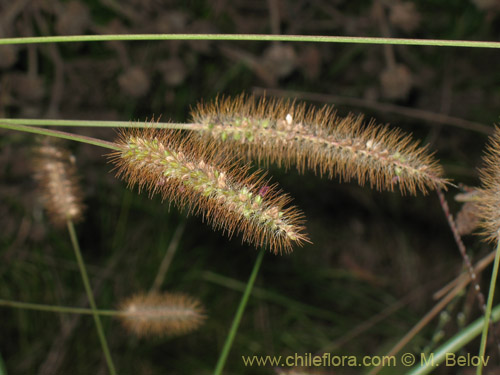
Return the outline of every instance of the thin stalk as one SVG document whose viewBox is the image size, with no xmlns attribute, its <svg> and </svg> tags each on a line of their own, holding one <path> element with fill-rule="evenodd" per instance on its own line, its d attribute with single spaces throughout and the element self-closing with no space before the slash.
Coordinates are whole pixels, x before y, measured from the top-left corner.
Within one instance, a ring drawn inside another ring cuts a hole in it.
<svg viewBox="0 0 500 375">
<path fill-rule="evenodd" d="M 117 150 L 119 150 L 118 146 L 114 143 L 90 137 L 60 131 L 42 128 L 36 128 L 29 126 L 14 124 L 0 122 L 0 128 L 2 128 L 19 131 L 54 137 L 70 140 L 76 141 L 106 148 Z"/>
<path fill-rule="evenodd" d="M 252 296 L 258 298 L 292 309 L 300 311 L 306 314 L 328 320 L 333 322 L 337 322 L 343 317 L 328 310 L 304 304 L 273 291 L 266 289 L 255 287 L 252 291 Z M 202 279 L 220 286 L 239 292 L 244 292 L 246 284 L 238 280 L 217 274 L 210 271 L 206 271 L 201 274 Z"/>
<path fill-rule="evenodd" d="M 500 262 L 500 241 L 498 241 L 496 251 L 490 284 L 486 309 L 484 317 L 485 321 L 483 327 L 479 355 L 480 360 L 478 365 L 476 375 L 482 375 L 483 363 L 481 359 L 485 358 L 486 343 L 487 341 L 489 324 L 494 296 L 494 293 L 497 279 L 499 266 Z"/>
<path fill-rule="evenodd" d="M 97 308 L 83 259 L 81 253 L 75 229 L 72 221 L 68 219 L 67 225 L 73 247 L 82 278 L 94 319 L 99 338 L 109 370 L 111 375 L 116 375 L 116 371 L 109 349 L 99 315 L 97 313 Z"/>
<path fill-rule="evenodd" d="M 436 371 L 437 366 L 445 361 L 448 354 L 454 353 L 462 348 L 478 336 L 481 332 L 484 325 L 488 325 L 488 320 L 483 317 L 478 319 L 467 327 L 468 328 L 463 329 L 453 337 L 434 351 L 433 361 L 422 361 L 417 357 L 417 363 L 421 363 L 421 365 L 413 368 L 405 375 L 424 375 Z M 491 312 L 491 321 L 496 322 L 500 320 L 500 305 L 497 305 Z"/>
<path fill-rule="evenodd" d="M 0 375 L 7 375 L 7 372 L 5 364 L 1 355 L 0 353 Z"/>
<path fill-rule="evenodd" d="M 264 249 L 261 249 L 258 255 L 253 268 L 252 272 L 248 281 L 243 295 L 234 318 L 233 322 L 218 360 L 216 367 L 214 371 L 214 375 L 219 375 L 221 374 L 230 351 L 233 342 L 250 295 L 263 258 L 265 251 Z"/>
<path fill-rule="evenodd" d="M 456 295 L 468 285 L 471 280 L 468 272 L 462 274 L 464 277 L 456 281 L 452 286 L 448 288 L 446 292 L 439 291 L 441 300 L 394 346 L 386 355 L 389 356 L 394 356 L 409 343 L 412 338 L 432 319 L 451 302 Z M 488 261 L 489 255 L 477 263 L 474 268 L 475 272 L 482 270 L 490 263 L 494 260 Z M 382 369 L 382 365 L 372 369 L 368 374 L 373 375 L 377 374 Z M 435 300 L 439 297 L 434 296 Z"/>
<path fill-rule="evenodd" d="M 86 308 L 71 307 L 52 305 L 41 304 L 22 302 L 18 301 L 4 300 L 0 299 L 0 306 L 5 306 L 15 308 L 30 310 L 59 313 L 76 314 L 82 314 L 91 315 L 95 313 L 99 315 L 106 316 L 117 316 L 124 315 L 123 312 L 114 310 L 94 310 Z"/>
<path fill-rule="evenodd" d="M 267 41 L 300 42 L 339 43 L 370 44 L 410 45 L 421 46 L 473 47 L 474 48 L 500 48 L 500 42 L 484 41 L 448 40 L 428 39 L 392 38 L 362 37 L 330 36 L 285 35 L 253 34 L 121 34 L 117 35 L 109 34 L 107 35 L 87 35 L 53 36 L 29 37 L 6 38 L 0 39 L 0 45 L 19 44 L 50 43 L 87 42 L 118 41 L 143 41 L 188 40 L 213 40 L 236 41 Z"/>
<path fill-rule="evenodd" d="M 0 123 L 20 125 L 39 126 L 56 126 L 79 127 L 100 127 L 123 128 L 148 128 L 171 129 L 194 130 L 197 124 L 175 123 L 168 123 L 152 121 L 137 122 L 127 121 L 118 121 L 84 120 L 68 120 L 46 119 L 22 119 L 0 118 Z"/>
<path fill-rule="evenodd" d="M 152 286 L 149 293 L 154 293 L 159 291 L 164 281 L 167 272 L 169 268 L 173 258 L 178 248 L 178 246 L 186 225 L 186 220 L 184 217 L 176 229 L 174 233 L 170 243 L 160 265 L 156 276 Z"/>
<path fill-rule="evenodd" d="M 458 284 L 464 282 L 462 281 L 470 282 L 470 275 L 466 270 L 458 276 L 453 280 L 439 290 L 434 293 L 432 297 L 435 300 L 441 299 L 445 295 Z M 494 261 L 496 251 L 494 250 L 477 262 L 474 266 L 474 272 L 477 274 L 481 272 Z"/>
<path fill-rule="evenodd" d="M 385 356 L 388 357 L 393 357 L 403 349 L 422 329 L 450 303 L 464 287 L 466 283 L 458 285 L 451 291 L 441 300 L 426 314 L 420 319 L 418 323 L 409 330 L 405 335 L 405 336 L 398 341 Z M 384 365 L 381 364 L 369 370 L 368 375 L 377 375 L 382 369 Z"/>
<path fill-rule="evenodd" d="M 486 308 L 485 299 L 483 294 L 481 290 L 471 261 L 467 253 L 466 247 L 462 240 L 457 228 L 455 221 L 452 215 L 445 197 L 443 191 L 440 189 L 436 189 L 440 203 L 440 204 L 448 222 L 450 228 L 453 235 L 459 251 L 463 259 L 465 265 L 470 277 L 479 305 L 480 310 L 484 313 Z"/>
</svg>

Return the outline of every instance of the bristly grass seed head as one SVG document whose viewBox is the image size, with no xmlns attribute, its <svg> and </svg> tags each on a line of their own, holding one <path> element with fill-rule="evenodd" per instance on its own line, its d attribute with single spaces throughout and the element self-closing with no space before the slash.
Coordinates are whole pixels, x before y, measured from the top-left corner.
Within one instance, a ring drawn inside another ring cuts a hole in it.
<svg viewBox="0 0 500 375">
<path fill-rule="evenodd" d="M 130 186 L 138 185 L 139 190 L 146 189 L 151 195 L 158 193 L 165 199 L 181 207 L 188 207 L 189 211 L 199 214 L 216 229 L 220 229 L 231 237 L 234 232 L 242 234 L 243 241 L 258 246 L 264 246 L 276 253 L 291 252 L 293 245 L 299 245 L 308 240 L 302 225 L 304 215 L 294 207 L 284 207 L 290 202 L 290 198 L 268 182 L 262 175 L 256 173 L 250 174 L 248 168 L 221 156 L 220 148 L 214 143 L 206 145 L 187 137 L 183 138 L 179 132 L 166 130 L 143 129 L 123 132 L 116 143 L 121 150 L 110 155 L 117 168 L 117 175 L 127 181 Z"/>
<path fill-rule="evenodd" d="M 500 227 L 500 128 L 496 127 L 494 134 L 490 137 L 484 158 L 484 162 L 485 166 L 479 170 L 482 184 L 477 197 L 477 203 L 478 207 L 477 214 L 482 220 L 481 226 L 483 230 L 483 234 L 491 241 L 499 241 Z"/>
<path fill-rule="evenodd" d="M 80 187 L 78 181 L 74 159 L 68 151 L 57 145 L 46 142 L 34 148 L 33 165 L 34 175 L 39 184 L 44 205 L 48 212 L 49 217 L 54 224 L 59 227 L 64 226 L 68 220 L 77 221 L 81 219 L 84 206 L 82 200 L 83 195 Z"/>
<path fill-rule="evenodd" d="M 199 301 L 193 297 L 178 293 L 156 293 L 152 294 L 138 294 L 127 299 L 121 304 L 120 311 L 120 318 L 127 330 L 140 337 L 149 336 L 172 336 L 185 334 L 195 330 L 201 326 L 205 320 L 204 309 Z"/>
<path fill-rule="evenodd" d="M 377 125 L 371 122 L 365 127 L 362 116 L 349 115 L 345 117 L 337 116 L 332 107 L 326 106 L 320 109 L 289 101 L 262 98 L 258 100 L 252 96 L 241 95 L 235 99 L 229 98 L 217 98 L 212 104 L 199 104 L 192 112 L 193 129 L 206 141 L 210 142 L 214 140 L 228 152 L 237 153 L 266 163 L 271 162 L 288 167 L 295 165 L 300 172 L 310 168 L 321 175 L 327 174 L 329 178 L 336 176 L 348 181 L 355 177 L 361 185 L 367 182 L 376 189 L 393 191 L 396 186 L 403 193 L 416 194 L 417 189 L 424 193 L 435 188 L 446 188 L 448 182 L 443 177 L 442 169 L 425 147 L 421 147 L 409 135 L 405 135 L 399 130 Z"/>
</svg>

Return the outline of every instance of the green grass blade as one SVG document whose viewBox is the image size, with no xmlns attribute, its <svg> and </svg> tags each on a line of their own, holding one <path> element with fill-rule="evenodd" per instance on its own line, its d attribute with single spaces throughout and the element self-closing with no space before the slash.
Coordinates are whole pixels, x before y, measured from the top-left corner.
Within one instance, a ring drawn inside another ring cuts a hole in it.
<svg viewBox="0 0 500 375">
<path fill-rule="evenodd" d="M 0 353 L 0 375 L 7 375 L 7 372 L 5 364 L 1 355 Z"/>
<path fill-rule="evenodd" d="M 97 312 L 97 308 L 83 259 L 80 249 L 73 223 L 70 219 L 67 224 L 73 247 L 82 278 L 89 302 L 90 306 L 92 310 L 95 323 L 99 338 L 107 364 L 111 375 L 116 375 L 116 371 L 109 349 L 100 318 Z"/>
<path fill-rule="evenodd" d="M 22 119 L 0 118 L 0 123 L 8 125 L 48 126 L 56 126 L 79 127 L 100 127 L 123 128 L 147 128 L 170 129 L 176 129 L 193 130 L 195 124 L 173 123 L 169 123 L 150 121 L 141 122 L 135 121 L 105 121 L 97 120 L 99 121 L 85 120 L 68 120 L 46 119 Z"/>
<path fill-rule="evenodd" d="M 110 149 L 119 150 L 119 148 L 114 143 L 81 135 L 74 134 L 60 131 L 42 128 L 38 128 L 29 126 L 14 124 L 4 123 L 0 122 L 0 128 L 42 135 L 55 137 L 59 138 L 64 139 L 86 143 Z"/>
<path fill-rule="evenodd" d="M 432 366 L 430 361 L 426 364 L 422 364 L 409 371 L 406 375 L 423 375 L 428 374 L 436 370 L 436 365 L 443 363 L 446 359 L 447 354 L 454 353 L 462 348 L 475 338 L 481 333 L 486 319 L 483 317 L 477 320 L 464 329 L 463 329 L 453 337 L 433 352 L 433 362 L 434 366 Z M 500 320 L 500 305 L 498 305 L 492 310 L 491 319 L 494 323 Z M 417 363 L 420 363 L 420 359 L 417 354 Z"/>
<path fill-rule="evenodd" d="M 121 34 L 117 35 L 110 34 L 106 35 L 84 35 L 27 37 L 7 38 L 0 39 L 0 45 L 19 44 L 58 43 L 83 42 L 124 41 L 154 41 L 177 40 L 248 41 L 270 41 L 293 42 L 339 43 L 368 44 L 431 46 L 463 47 L 484 48 L 500 48 L 500 42 L 480 41 L 450 40 L 428 39 L 394 38 L 362 37 L 330 36 L 284 35 L 254 34 Z"/>
<path fill-rule="evenodd" d="M 50 305 L 34 303 L 6 300 L 0 299 L 0 306 L 22 309 L 56 313 L 75 314 L 86 314 L 90 315 L 96 313 L 100 315 L 113 316 L 118 316 L 122 314 L 122 312 L 114 310 L 99 310 L 93 311 L 92 309 L 76 307 L 71 307 L 54 305 Z"/>
<path fill-rule="evenodd" d="M 485 312 L 481 341 L 480 345 L 479 358 L 485 358 L 486 345 L 488 336 L 488 331 L 490 323 L 490 319 L 494 296 L 494 293 L 497 280 L 499 266 L 500 260 L 500 241 L 498 241 L 495 256 L 490 285 L 487 304 Z M 477 375 L 482 375 L 483 363 L 484 362 L 480 361 L 477 370 Z"/>
<path fill-rule="evenodd" d="M 227 337 L 220 356 L 217 363 L 216 367 L 214 371 L 214 375 L 219 375 L 221 374 L 228 356 L 237 331 L 246 306 L 250 295 L 264 255 L 265 251 L 264 249 L 261 249 L 258 255 L 256 260 L 245 290 L 239 305 L 236 313 L 230 330 Z"/>
</svg>

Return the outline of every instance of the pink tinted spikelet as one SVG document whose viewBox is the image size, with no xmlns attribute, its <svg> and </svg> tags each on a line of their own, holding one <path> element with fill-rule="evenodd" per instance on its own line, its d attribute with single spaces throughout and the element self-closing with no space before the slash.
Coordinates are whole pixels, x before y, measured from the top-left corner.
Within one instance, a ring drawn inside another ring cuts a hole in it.
<svg viewBox="0 0 500 375">
<path fill-rule="evenodd" d="M 489 141 L 484 158 L 484 162 L 485 166 L 479 171 L 482 184 L 475 202 L 478 206 L 477 215 L 482 220 L 481 225 L 483 232 L 487 239 L 495 242 L 499 240 L 500 222 L 500 128 L 495 127 L 495 132 L 489 139 Z"/>
<path fill-rule="evenodd" d="M 53 224 L 59 227 L 66 225 L 67 220 L 78 221 L 81 219 L 84 206 L 82 202 L 82 193 L 78 181 L 75 164 L 71 155 L 68 151 L 53 143 L 46 142 L 34 148 L 33 162 L 32 164 L 35 177 L 40 187 L 43 203 Z"/>
<path fill-rule="evenodd" d="M 204 309 L 199 301 L 192 297 L 179 293 L 156 293 L 152 294 L 138 294 L 125 300 L 120 307 L 120 319 L 127 330 L 138 336 L 166 336 L 181 335 L 195 330 L 201 326 L 205 320 Z"/>
<path fill-rule="evenodd" d="M 331 107 L 315 108 L 289 101 L 263 98 L 259 100 L 252 96 L 241 95 L 237 98 L 219 98 L 210 104 L 199 104 L 192 112 L 193 130 L 204 140 L 210 142 L 214 140 L 228 152 L 237 153 L 265 163 L 271 162 L 287 168 L 293 165 L 302 173 L 306 168 L 331 178 L 335 176 L 348 181 L 354 178 L 362 185 L 368 182 L 373 189 L 393 191 L 396 187 L 404 194 L 408 192 L 415 195 L 418 189 L 423 193 L 436 188 L 446 188 L 448 182 L 442 177 L 443 170 L 428 151 L 407 135 L 397 129 L 390 129 L 386 126 L 376 125 L 372 122 L 365 126 L 361 116 L 349 115 L 345 117 L 338 116 Z"/>
<path fill-rule="evenodd" d="M 290 201 L 289 197 L 268 184 L 264 177 L 256 173 L 249 174 L 247 166 L 243 167 L 225 158 L 214 144 L 201 144 L 190 138 L 182 138 L 178 131 L 143 129 L 123 132 L 116 143 L 121 150 L 110 155 L 117 168 L 117 175 L 127 181 L 130 186 L 138 185 L 140 191 L 145 188 L 152 195 L 158 193 L 165 199 L 176 204 L 180 208 L 187 207 L 189 211 L 198 214 L 216 229 L 226 232 L 231 237 L 233 233 L 242 233 L 243 241 L 258 246 L 264 246 L 274 253 L 290 252 L 293 245 L 301 245 L 303 241 L 308 241 L 302 225 L 303 214 L 294 207 L 284 208 Z"/>
</svg>

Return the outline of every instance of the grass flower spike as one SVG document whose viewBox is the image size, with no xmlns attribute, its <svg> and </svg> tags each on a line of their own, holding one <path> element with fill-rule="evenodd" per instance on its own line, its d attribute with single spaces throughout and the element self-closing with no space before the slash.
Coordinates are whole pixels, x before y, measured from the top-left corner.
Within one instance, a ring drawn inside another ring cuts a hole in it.
<svg viewBox="0 0 500 375">
<path fill-rule="evenodd" d="M 285 208 L 290 199 L 268 183 L 260 174 L 248 174 L 248 167 L 243 167 L 218 156 L 222 152 L 213 144 L 205 145 L 190 139 L 182 138 L 179 132 L 147 130 L 123 132 L 117 144 L 121 150 L 112 154 L 112 160 L 117 166 L 119 176 L 128 181 L 129 185 L 138 185 L 139 190 L 146 189 L 152 194 L 159 193 L 164 198 L 182 207 L 187 206 L 190 212 L 198 213 L 216 229 L 220 229 L 232 236 L 233 232 L 242 233 L 244 241 L 259 246 L 265 246 L 275 253 L 291 251 L 294 244 L 300 245 L 307 238 L 301 225 L 303 215 L 294 207 Z"/>
<path fill-rule="evenodd" d="M 82 193 L 78 182 L 75 165 L 72 157 L 69 152 L 62 148 L 50 143 L 45 143 L 34 149 L 33 167 L 35 174 L 35 178 L 39 183 L 42 193 L 43 202 L 48 212 L 50 219 L 55 225 L 60 227 L 65 226 L 68 220 L 77 221 L 81 218 L 84 206 L 82 202 Z"/>
<path fill-rule="evenodd" d="M 484 160 L 485 166 L 479 171 L 481 179 L 482 185 L 477 198 L 477 203 L 478 207 L 477 214 L 482 220 L 481 225 L 483 229 L 483 233 L 487 236 L 488 240 L 499 241 L 500 221 L 500 128 L 496 127 L 494 134 L 490 137 L 489 142 Z"/>
<path fill-rule="evenodd" d="M 138 294 L 124 301 L 121 305 L 121 320 L 127 330 L 139 336 L 148 336 L 181 335 L 196 330 L 205 321 L 204 309 L 199 301 L 192 297 L 178 293 L 163 293 L 161 294 Z"/>
<path fill-rule="evenodd" d="M 200 104 L 192 112 L 194 127 L 209 143 L 213 138 L 220 144 L 226 145 L 228 151 L 237 152 L 259 161 L 272 162 L 289 167 L 294 164 L 301 173 L 307 168 L 330 177 L 338 176 L 348 181 L 355 177 L 361 185 L 367 182 L 378 190 L 393 190 L 397 186 L 401 192 L 415 194 L 417 189 L 425 193 L 429 190 L 446 187 L 446 180 L 442 178 L 442 169 L 428 152 L 409 136 L 398 130 L 391 130 L 386 126 L 380 126 L 373 123 L 363 126 L 363 117 L 350 115 L 342 118 L 336 115 L 331 107 L 326 106 L 318 109 L 294 102 L 262 98 L 258 100 L 251 96 L 242 95 L 235 100 L 230 98 L 220 98 L 211 104 Z"/>
</svg>

